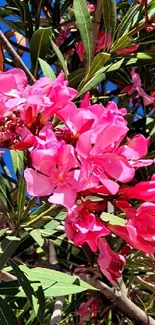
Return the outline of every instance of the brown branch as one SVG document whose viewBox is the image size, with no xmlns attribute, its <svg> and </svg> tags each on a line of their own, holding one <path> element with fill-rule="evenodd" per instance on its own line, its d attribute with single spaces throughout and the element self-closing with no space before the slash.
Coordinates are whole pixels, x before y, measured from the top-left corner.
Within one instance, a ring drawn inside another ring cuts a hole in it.
<svg viewBox="0 0 155 325">
<path fill-rule="evenodd" d="M 93 27 L 93 49 L 92 51 L 94 57 L 95 47 L 96 49 L 96 43 L 99 29 L 102 16 L 102 0 L 97 0 L 96 7 L 94 14 Z"/>
<path fill-rule="evenodd" d="M 21 59 L 20 57 L 14 49 L 13 47 L 8 40 L 2 31 L 0 29 L 0 40 L 2 43 L 4 47 L 14 62 L 16 66 L 17 67 L 23 70 L 27 76 L 29 83 L 32 84 L 35 82 L 35 79 L 29 70 Z"/>
<path fill-rule="evenodd" d="M 13 275 L 9 273 L 4 271 L 0 271 L 0 281 L 7 282 L 9 282 L 17 280 L 17 278 Z"/>
<path fill-rule="evenodd" d="M 122 291 L 115 288 L 111 288 L 109 287 L 104 283 L 98 280 L 96 280 L 87 275 L 84 275 L 80 278 L 102 292 L 105 297 L 112 303 L 113 307 L 117 308 L 118 310 L 136 325 L 155 325 L 155 320 L 151 317 L 148 315 L 131 301 L 127 296 L 122 293 Z"/>
</svg>

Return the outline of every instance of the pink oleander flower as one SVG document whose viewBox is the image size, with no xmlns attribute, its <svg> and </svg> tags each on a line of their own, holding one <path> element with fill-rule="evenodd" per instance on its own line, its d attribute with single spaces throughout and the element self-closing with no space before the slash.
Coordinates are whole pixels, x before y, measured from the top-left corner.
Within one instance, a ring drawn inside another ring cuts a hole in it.
<svg viewBox="0 0 155 325">
<path fill-rule="evenodd" d="M 135 71 L 135 68 L 132 68 L 131 71 L 131 75 L 133 83 L 133 85 L 128 88 L 130 89 L 127 89 L 127 91 L 129 95 L 133 93 L 135 91 L 139 92 L 138 93 L 138 96 L 143 98 L 144 105 L 146 105 L 146 106 L 154 103 L 154 98 L 153 98 L 150 96 L 143 90 L 140 77 L 138 72 L 137 74 Z M 124 90 L 125 92 L 125 88 L 126 88 L 125 86 Z"/>
<path fill-rule="evenodd" d="M 132 187 L 126 188 L 122 188 L 120 191 L 121 196 L 126 197 L 124 198 L 136 199 L 151 202 L 155 202 L 155 180 L 153 179 L 149 181 L 144 181 L 140 182 L 134 186 Z"/>
<path fill-rule="evenodd" d="M 124 116 L 126 113 L 126 109 L 118 109 L 116 104 L 112 102 L 108 104 L 106 108 L 99 104 L 89 106 L 89 95 L 86 94 L 78 110 L 74 106 L 71 114 L 66 115 L 66 110 L 62 110 L 62 118 L 70 130 L 59 128 L 59 135 L 58 139 L 63 139 L 74 146 L 76 151 L 77 157 L 81 163 L 80 183 L 82 184 L 82 190 L 89 190 L 84 184 L 84 180 L 88 179 L 93 177 L 94 181 L 97 180 L 95 186 L 89 186 L 90 191 L 94 191 L 94 189 L 101 185 L 105 190 L 105 194 L 110 193 L 115 195 L 118 190 L 118 185 L 113 181 L 128 182 L 134 178 L 135 168 L 152 164 L 153 160 L 146 160 L 142 159 L 147 153 L 147 148 L 149 140 L 141 135 L 137 135 L 123 146 L 119 147 L 128 130 Z"/>
<path fill-rule="evenodd" d="M 101 238 L 100 237 L 98 241 L 99 253 L 100 251 L 99 256 L 97 260 L 98 263 L 102 273 L 107 277 L 110 282 L 114 284 L 119 277 L 120 279 L 122 269 L 125 264 L 125 258 L 121 255 L 114 252 L 110 247 L 105 239 Z"/>
<path fill-rule="evenodd" d="M 99 220 L 94 214 L 89 212 L 89 210 L 87 210 L 88 206 L 87 202 L 76 205 L 72 208 L 72 209 L 68 211 L 68 214 L 65 220 L 65 231 L 68 238 L 73 241 L 75 246 L 80 246 L 86 243 L 88 244 L 93 252 L 97 252 L 97 239 L 102 236 L 106 236 L 110 233 L 102 221 Z"/>
<path fill-rule="evenodd" d="M 67 145 L 62 142 L 56 141 L 53 140 L 49 148 L 33 150 L 30 155 L 32 163 L 32 165 L 36 170 L 31 169 L 33 168 L 27 168 L 24 173 L 27 184 L 27 190 L 30 195 L 37 196 L 42 196 L 51 195 L 49 198 L 49 202 L 56 204 L 61 204 L 67 207 L 72 207 L 75 203 L 78 185 L 79 170 L 78 169 L 78 163 L 75 157 L 73 148 L 71 145 Z"/>
<path fill-rule="evenodd" d="M 149 254 L 153 254 L 155 250 L 155 204 L 147 202 L 141 205 L 137 210 L 132 208 L 128 208 L 124 209 L 124 211 L 129 219 L 126 222 L 125 226 L 120 226 L 110 225 L 110 229 L 117 235 L 125 240 L 129 245 L 138 250 L 144 251 L 144 252 Z"/>
<path fill-rule="evenodd" d="M 37 123 L 37 131 L 39 126 L 41 129 L 51 117 L 62 109 L 68 104 L 70 103 L 73 98 L 77 95 L 77 91 L 72 88 L 68 87 L 68 82 L 64 78 L 64 74 L 62 71 L 57 78 L 52 82 L 51 82 L 49 78 L 41 78 L 35 82 L 32 86 L 28 86 L 20 91 L 12 92 L 8 93 L 8 100 L 6 104 L 6 108 L 15 111 L 19 111 L 21 118 L 30 129 L 34 129 L 34 127 Z"/>
<path fill-rule="evenodd" d="M 98 308 L 99 308 L 98 304 L 98 300 L 95 298 L 91 298 L 86 302 L 82 302 L 79 307 L 76 313 L 77 317 L 78 315 L 80 319 L 79 321 L 79 325 L 82 325 L 86 323 L 84 321 L 85 319 L 90 320 L 92 318 L 97 316 Z"/>
<path fill-rule="evenodd" d="M 13 89 L 18 90 L 20 90 L 26 87 L 27 85 L 27 78 L 23 70 L 15 68 L 14 69 L 4 72 L 0 71 L 0 98 L 3 93 L 4 96 L 6 92 L 7 93 L 13 90 Z"/>
<path fill-rule="evenodd" d="M 104 51 L 104 48 L 105 44 L 107 49 L 110 45 L 111 41 L 111 34 L 109 31 L 108 36 L 107 40 L 106 40 L 106 36 L 105 32 L 101 31 L 99 31 L 98 34 L 98 36 L 96 44 L 95 53 L 97 53 L 101 51 Z M 84 46 L 82 41 L 80 41 L 76 43 L 76 51 L 79 57 L 81 62 L 83 62 L 85 54 L 85 51 Z M 106 45 L 105 43 L 106 42 Z"/>
<path fill-rule="evenodd" d="M 152 164 L 154 160 L 150 159 L 140 159 L 146 156 L 148 152 L 148 147 L 150 139 L 151 138 L 146 139 L 143 135 L 140 134 L 135 136 L 124 145 L 118 148 L 117 153 L 122 155 L 126 157 L 132 166 L 135 167 L 140 168 L 138 167 L 148 166 Z"/>
<path fill-rule="evenodd" d="M 117 50 L 117 54 L 122 55 L 124 55 L 136 52 L 139 48 L 139 45 L 135 45 L 125 48 Z"/>
<path fill-rule="evenodd" d="M 55 42 L 58 47 L 60 47 L 65 41 L 69 36 L 71 32 L 71 29 L 74 28 L 75 28 L 75 23 L 69 23 L 68 21 L 67 25 L 61 25 L 66 21 L 63 19 L 60 20 L 61 27 L 59 31 L 59 33 L 57 37 Z M 75 49 L 71 48 L 67 50 L 66 54 L 69 55 L 73 53 Z"/>
</svg>

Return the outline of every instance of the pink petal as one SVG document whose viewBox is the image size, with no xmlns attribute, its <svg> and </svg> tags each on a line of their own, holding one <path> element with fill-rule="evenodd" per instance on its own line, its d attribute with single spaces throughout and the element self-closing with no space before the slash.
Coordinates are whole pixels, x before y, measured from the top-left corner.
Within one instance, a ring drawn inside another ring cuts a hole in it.
<svg viewBox="0 0 155 325">
<path fill-rule="evenodd" d="M 27 190 L 30 195 L 39 197 L 40 196 L 45 196 L 51 194 L 51 191 L 52 193 L 54 187 L 52 182 L 49 177 L 42 175 L 36 172 L 32 169 L 31 168 L 27 168 L 24 172 L 24 176 L 26 180 L 27 186 Z"/>
<path fill-rule="evenodd" d="M 76 196 L 76 191 L 69 185 L 68 184 L 61 186 L 57 186 L 57 187 L 52 196 L 51 195 L 48 201 L 55 204 L 60 204 L 68 208 L 70 208 L 75 204 Z"/>
</svg>

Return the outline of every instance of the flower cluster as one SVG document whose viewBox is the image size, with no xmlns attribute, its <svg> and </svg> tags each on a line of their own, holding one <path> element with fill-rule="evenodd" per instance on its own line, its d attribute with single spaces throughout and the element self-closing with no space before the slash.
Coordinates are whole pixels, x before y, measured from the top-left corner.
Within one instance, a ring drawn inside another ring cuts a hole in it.
<svg viewBox="0 0 155 325">
<path fill-rule="evenodd" d="M 140 134 L 135 136 L 131 139 L 127 138 L 128 127 L 125 118 L 126 108 L 119 109 L 114 102 L 109 102 L 106 107 L 99 104 L 91 105 L 89 95 L 85 95 L 78 109 L 73 100 L 77 95 L 77 91 L 69 87 L 62 72 L 52 83 L 48 78 L 42 78 L 36 81 L 32 86 L 28 85 L 24 72 L 18 69 L 14 69 L 10 72 L 0 73 L 0 99 L 1 103 L 0 132 L 0 146 L 22 150 L 28 150 L 28 166 L 24 173 L 27 185 L 27 190 L 30 195 L 38 197 L 47 196 L 49 202 L 64 206 L 68 212 L 65 222 L 65 229 L 67 237 L 74 242 L 75 247 L 87 243 L 93 252 L 99 252 L 97 261 L 103 274 L 113 283 L 120 277 L 120 273 L 125 263 L 125 258 L 120 254 L 115 253 L 110 247 L 105 238 L 112 232 L 121 237 L 132 247 L 151 254 L 154 252 L 155 234 L 155 204 L 146 202 L 136 210 L 128 204 L 123 204 L 123 197 L 144 200 L 151 202 L 155 200 L 155 183 L 154 178 L 148 182 L 143 182 L 132 187 L 132 181 L 138 168 L 151 165 L 154 161 L 150 159 L 144 159 L 147 154 L 149 139 Z M 120 200 L 119 207 L 124 211 L 128 218 L 124 226 L 114 226 L 101 220 L 100 216 L 107 208 L 107 202 L 111 201 L 114 205 L 116 200 Z M 131 182 L 129 188 L 127 182 Z"/>
</svg>

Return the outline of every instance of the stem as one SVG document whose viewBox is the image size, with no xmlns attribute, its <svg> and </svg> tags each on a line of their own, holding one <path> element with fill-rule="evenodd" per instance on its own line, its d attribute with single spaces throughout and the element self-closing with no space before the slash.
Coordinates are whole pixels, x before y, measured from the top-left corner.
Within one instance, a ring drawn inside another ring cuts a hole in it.
<svg viewBox="0 0 155 325">
<path fill-rule="evenodd" d="M 0 281 L 7 282 L 9 282 L 17 280 L 17 278 L 13 275 L 9 273 L 4 271 L 0 271 Z"/>
<path fill-rule="evenodd" d="M 148 315 L 136 305 L 122 293 L 122 291 L 115 288 L 108 287 L 106 284 L 98 280 L 96 280 L 87 275 L 84 275 L 80 278 L 102 292 L 105 297 L 112 303 L 114 308 L 118 309 L 121 313 L 131 320 L 135 325 L 155 325 L 155 320 L 151 317 Z"/>
<path fill-rule="evenodd" d="M 61 321 L 61 316 L 63 308 L 64 300 L 65 302 L 65 297 L 63 296 L 61 297 L 57 297 L 54 305 L 54 309 L 52 314 L 51 316 L 50 325 L 59 325 Z M 49 242 L 49 260 L 50 264 L 54 266 L 54 265 L 58 265 L 58 262 L 54 245 L 53 244 L 50 240 Z"/>
<path fill-rule="evenodd" d="M 4 47 L 8 53 L 10 55 L 16 66 L 17 67 L 23 70 L 27 76 L 29 83 L 32 84 L 35 82 L 35 79 L 24 63 L 21 59 L 20 57 L 14 49 L 13 47 L 8 40 L 2 31 L 0 29 L 0 40 L 2 43 Z"/>
<path fill-rule="evenodd" d="M 54 310 L 52 316 L 51 315 L 50 325 L 59 325 L 61 321 L 61 317 L 63 306 L 63 305 L 65 298 L 63 297 L 57 297 L 56 300 L 54 307 Z"/>
</svg>

